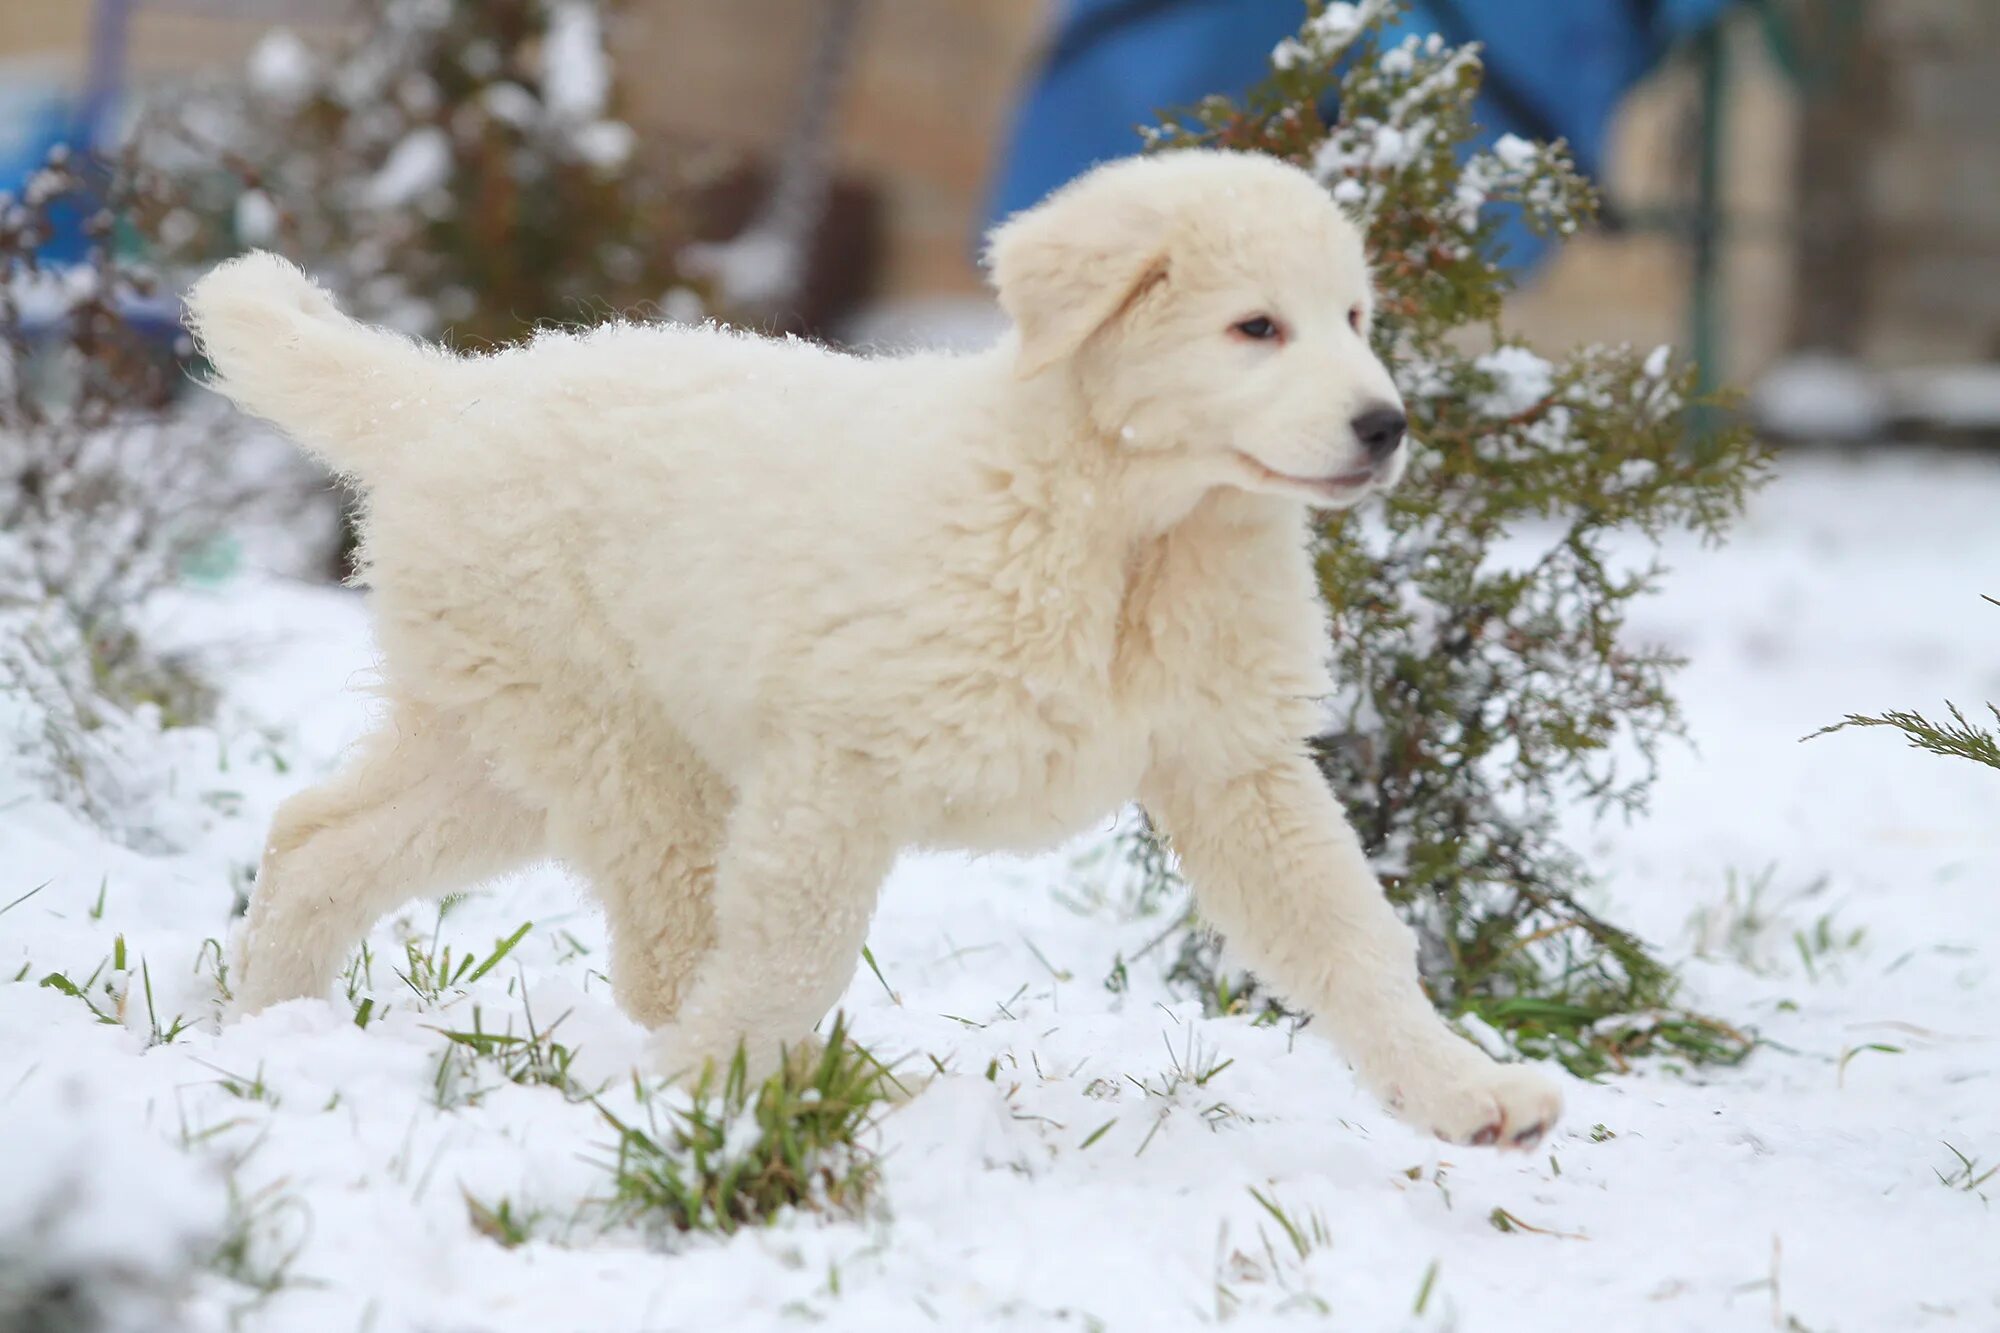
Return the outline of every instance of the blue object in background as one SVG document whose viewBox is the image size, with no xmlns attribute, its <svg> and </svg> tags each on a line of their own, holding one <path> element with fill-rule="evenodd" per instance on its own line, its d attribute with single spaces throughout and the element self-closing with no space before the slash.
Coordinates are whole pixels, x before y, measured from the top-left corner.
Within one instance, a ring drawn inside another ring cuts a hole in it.
<svg viewBox="0 0 2000 1333">
<path fill-rule="evenodd" d="M 1271 47 L 1297 30 L 1305 12 L 1302 0 L 1061 0 L 1049 55 L 1017 115 L 989 208 L 988 224 L 1031 205 L 1096 162 L 1129 155 L 1141 147 L 1136 128 L 1215 92 L 1238 96 L 1266 74 Z M 1622 98 L 1675 44 L 1712 24 L 1739 0 L 1418 0 L 1387 35 L 1390 43 L 1409 33 L 1439 33 L 1454 44 L 1477 40 L 1484 46 L 1485 80 L 1476 109 L 1484 144 L 1507 132 L 1538 140 L 1564 138 L 1586 175 L 1600 176 L 1612 115 Z M 1515 264 L 1531 264 L 1542 246 L 1523 226 L 1512 224 L 1502 241 Z"/>
<path fill-rule="evenodd" d="M 74 91 L 54 83 L 39 88 L 11 78 L 0 101 L 0 193 L 18 197 L 57 146 L 65 146 L 82 158 L 116 142 L 114 123 L 122 97 L 129 26 L 134 0 L 93 0 L 89 59 L 83 88 Z M 52 209 L 53 235 L 37 250 L 40 260 L 58 267 L 86 259 L 92 244 L 82 226 L 91 209 L 80 204 Z"/>
<path fill-rule="evenodd" d="M 75 105 L 53 88 L 33 95 L 12 97 L 0 102 L 0 193 L 19 199 L 31 179 L 43 167 L 51 150 L 62 145 L 87 151 L 88 139 L 78 134 L 79 116 Z M 60 265 L 79 261 L 89 252 L 80 210 L 61 209 L 54 236 L 37 251 L 42 260 Z"/>
<path fill-rule="evenodd" d="M 65 147 L 80 159 L 116 148 L 125 76 L 127 39 L 134 0 L 94 0 L 90 56 L 85 83 L 79 91 L 51 81 L 38 85 L 27 78 L 0 78 L 0 195 L 20 197 L 57 147 Z M 85 225 L 101 206 L 95 198 L 60 200 L 49 207 L 50 234 L 35 252 L 45 277 L 59 278 L 64 270 L 87 261 L 97 241 L 90 236 Z M 169 292 L 154 297 L 123 297 L 119 313 L 143 339 L 171 350 L 184 335 L 179 299 Z M 23 333 L 33 342 L 62 333 L 65 306 L 60 298 L 39 300 L 15 291 Z M 22 278 L 20 274 L 0 274 L 0 280 Z"/>
</svg>

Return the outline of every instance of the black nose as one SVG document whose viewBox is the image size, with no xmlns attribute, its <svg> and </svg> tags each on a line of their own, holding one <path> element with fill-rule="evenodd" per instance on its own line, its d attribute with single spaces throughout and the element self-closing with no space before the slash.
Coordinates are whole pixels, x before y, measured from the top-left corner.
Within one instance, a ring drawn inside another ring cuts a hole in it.
<svg viewBox="0 0 2000 1333">
<path fill-rule="evenodd" d="M 1396 408 L 1385 405 L 1376 405 L 1365 410 L 1352 421 L 1352 429 L 1372 461 L 1380 462 L 1393 454 L 1403 440 L 1407 426 L 1407 419 L 1404 413 Z"/>
</svg>

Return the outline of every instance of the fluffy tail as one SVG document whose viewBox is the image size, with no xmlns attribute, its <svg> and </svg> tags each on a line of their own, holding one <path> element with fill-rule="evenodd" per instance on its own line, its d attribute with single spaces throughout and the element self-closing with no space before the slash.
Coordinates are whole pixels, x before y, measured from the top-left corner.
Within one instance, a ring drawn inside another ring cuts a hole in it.
<svg viewBox="0 0 2000 1333">
<path fill-rule="evenodd" d="M 387 331 L 364 325 L 341 313 L 328 294 L 288 261 L 266 252 L 254 252 L 217 266 L 195 284 L 186 297 L 192 331 L 216 374 L 210 385 L 242 408 L 281 427 L 342 474 L 365 481 L 378 477 L 399 444 L 431 416 L 456 405 L 450 382 L 463 365 L 448 354 Z"/>
</svg>

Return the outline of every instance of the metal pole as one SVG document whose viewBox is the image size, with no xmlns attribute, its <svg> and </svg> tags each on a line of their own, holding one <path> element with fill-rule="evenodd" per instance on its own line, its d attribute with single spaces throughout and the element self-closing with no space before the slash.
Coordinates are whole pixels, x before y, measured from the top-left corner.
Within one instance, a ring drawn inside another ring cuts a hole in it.
<svg viewBox="0 0 2000 1333">
<path fill-rule="evenodd" d="M 133 0 L 95 0 L 88 69 L 78 132 L 87 147 L 95 147 L 107 140 L 111 127 L 108 122 L 118 103 L 123 81 Z"/>
<path fill-rule="evenodd" d="M 1725 132 L 1727 65 L 1727 43 L 1721 22 L 1712 24 L 1697 37 L 1695 47 L 1700 70 L 1700 115 L 1697 190 L 1692 249 L 1691 349 L 1697 370 L 1697 392 L 1706 397 L 1718 388 L 1723 351 L 1721 273 L 1723 136 Z M 1700 406 L 1689 416 L 1696 439 L 1705 438 L 1711 430 L 1710 409 Z"/>
</svg>

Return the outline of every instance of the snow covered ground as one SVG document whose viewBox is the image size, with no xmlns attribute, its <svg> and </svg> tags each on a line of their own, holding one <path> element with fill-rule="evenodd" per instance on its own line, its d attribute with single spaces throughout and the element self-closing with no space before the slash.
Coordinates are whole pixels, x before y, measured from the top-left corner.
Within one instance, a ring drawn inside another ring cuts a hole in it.
<svg viewBox="0 0 2000 1333">
<path fill-rule="evenodd" d="M 1139 963 L 1123 996 L 1102 981 L 1165 923 L 1124 917 L 1086 846 L 1030 862 L 908 858 L 889 884 L 871 942 L 883 979 L 862 968 L 845 999 L 862 1038 L 908 1073 L 915 1095 L 878 1122 L 884 1188 L 863 1220 L 793 1216 L 770 1228 L 660 1247 L 599 1217 L 612 1134 L 597 1112 L 548 1088 L 504 1084 L 444 1111 L 435 1106 L 441 1028 L 557 1020 L 583 1076 L 623 1087 L 641 1037 L 609 1000 L 600 920 L 564 875 L 550 868 L 378 927 L 371 992 L 388 1012 L 360 1029 L 349 1001 L 295 1003 L 217 1032 L 211 958 L 274 802 L 328 767 L 367 720 L 370 647 L 358 599 L 252 578 L 177 602 L 171 632 L 224 664 L 229 722 L 177 738 L 169 779 L 144 804 L 172 853 L 117 846 L 0 770 L 0 1278 L 87 1273 L 134 1328 L 533 1330 L 1048 1327 L 1162 1329 L 1322 1315 L 1349 1329 L 2000 1329 L 2000 1175 L 1971 1191 L 1952 1147 L 1988 1169 L 2000 1155 L 2000 774 L 1911 752 L 1885 731 L 1795 741 L 1846 712 L 2000 698 L 2000 582 L 2000 468 L 1963 457 L 1868 458 L 1793 457 L 1729 548 L 1672 550 L 1677 573 L 1639 627 L 1693 659 L 1679 686 L 1699 749 L 1669 753 L 1650 821 L 1578 833 L 1605 873 L 1606 908 L 1688 963 L 1689 1002 L 1759 1031 L 1768 1044 L 1740 1069 L 1683 1073 L 1655 1066 L 1593 1085 L 1567 1079 L 1568 1118 L 1545 1150 L 1526 1157 L 1444 1148 L 1390 1122 L 1315 1035 L 1202 1018 Z M 513 956 L 437 1013 L 420 1005 L 390 970 L 405 934 L 484 952 L 532 920 Z M 97 1023 L 82 1000 L 36 982 L 53 971 L 102 991 L 120 936 L 127 970 L 122 1026 Z M 467 1198 L 531 1219 L 532 1239 L 507 1249 L 472 1224 Z M 268 1296 L 207 1270 L 175 1282 L 221 1235 L 242 1277 L 273 1282 Z M 1297 1248 L 1252 1190 L 1305 1224 Z M 194 1025 L 149 1046 L 180 1015 Z"/>
</svg>

